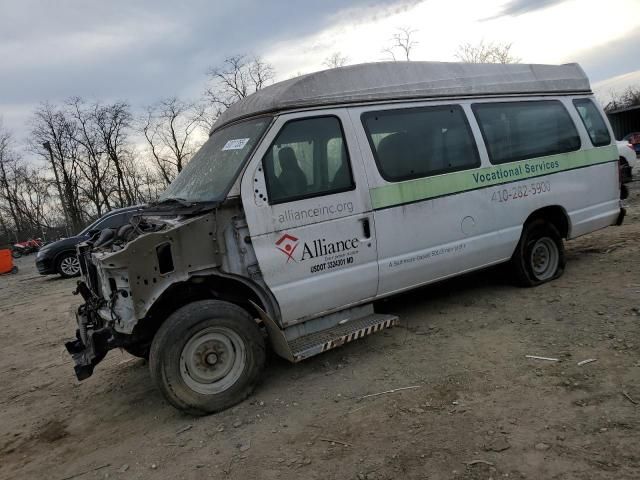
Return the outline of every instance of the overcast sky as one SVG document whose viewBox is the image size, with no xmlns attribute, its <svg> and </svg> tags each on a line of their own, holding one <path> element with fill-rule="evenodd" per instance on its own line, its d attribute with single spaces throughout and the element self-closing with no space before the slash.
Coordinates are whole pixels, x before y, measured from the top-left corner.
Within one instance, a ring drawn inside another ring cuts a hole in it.
<svg viewBox="0 0 640 480">
<path fill-rule="evenodd" d="M 513 53 L 527 63 L 550 63 L 581 62 L 601 96 L 607 98 L 609 90 L 620 90 L 631 84 L 640 85 L 640 67 L 637 62 L 640 43 L 640 0 L 379 0 L 323 1 L 192 0 L 174 1 L 159 0 L 0 0 L 0 116 L 21 141 L 29 134 L 28 121 L 35 106 L 42 101 L 59 102 L 76 95 L 92 100 L 128 100 L 136 110 L 163 97 L 176 95 L 193 99 L 200 97 L 205 87 L 207 69 L 235 53 L 255 54 L 274 65 L 278 80 L 324 68 L 322 60 L 337 51 L 355 63 L 389 59 L 382 51 L 397 28 L 404 25 L 416 30 L 415 39 L 419 42 L 412 55 L 413 60 L 453 61 L 456 48 L 462 42 L 513 41 Z"/>
</svg>

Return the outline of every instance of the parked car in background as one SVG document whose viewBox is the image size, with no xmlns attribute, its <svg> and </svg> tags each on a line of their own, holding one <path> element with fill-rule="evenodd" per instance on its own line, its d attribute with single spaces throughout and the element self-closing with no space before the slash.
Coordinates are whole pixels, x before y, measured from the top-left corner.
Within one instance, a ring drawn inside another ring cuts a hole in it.
<svg viewBox="0 0 640 480">
<path fill-rule="evenodd" d="M 620 176 L 622 183 L 627 183 L 632 181 L 632 168 L 637 164 L 636 153 L 632 145 L 628 141 L 622 140 L 624 141 L 617 141 L 618 152 L 619 156 Z"/>
<path fill-rule="evenodd" d="M 640 155 L 640 132 L 632 132 L 623 137 L 623 141 L 627 141 L 628 143 L 632 145 L 632 147 L 637 155 Z"/>
<path fill-rule="evenodd" d="M 80 275 L 80 265 L 76 256 L 76 245 L 88 239 L 96 233 L 106 228 L 117 228 L 127 223 L 135 213 L 141 210 L 141 206 L 134 206 L 113 210 L 104 215 L 83 230 L 77 235 L 50 243 L 40 248 L 36 257 L 36 265 L 39 272 L 42 275 L 58 274 L 64 278 L 68 278 Z"/>
</svg>

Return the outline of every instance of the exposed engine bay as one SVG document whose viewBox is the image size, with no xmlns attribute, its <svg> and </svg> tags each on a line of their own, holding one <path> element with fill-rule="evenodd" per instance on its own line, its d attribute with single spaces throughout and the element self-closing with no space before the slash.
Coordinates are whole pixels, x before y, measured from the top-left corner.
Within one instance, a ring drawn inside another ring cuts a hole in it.
<svg viewBox="0 0 640 480">
<path fill-rule="evenodd" d="M 131 222 L 122 226 L 117 229 L 111 228 L 104 229 L 97 233 L 89 240 L 94 251 L 110 251 L 114 252 L 122 249 L 130 242 L 142 234 L 160 231 L 171 225 L 175 225 L 179 223 L 179 217 L 173 221 L 159 217 L 151 217 L 135 216 Z"/>
<path fill-rule="evenodd" d="M 145 332 L 141 325 L 153 315 L 153 307 L 170 287 L 190 281 L 196 283 L 213 274 L 241 274 L 245 276 L 257 262 L 252 250 L 243 241 L 249 234 L 238 204 L 230 203 L 224 206 L 201 213 L 181 212 L 176 210 L 143 212 L 118 229 L 104 229 L 77 247 L 83 280 L 79 281 L 75 293 L 81 295 L 84 301 L 76 313 L 78 328 L 75 339 L 65 345 L 74 358 L 76 375 L 81 380 L 90 376 L 96 364 L 113 348 L 136 349 L 144 356 Z"/>
</svg>

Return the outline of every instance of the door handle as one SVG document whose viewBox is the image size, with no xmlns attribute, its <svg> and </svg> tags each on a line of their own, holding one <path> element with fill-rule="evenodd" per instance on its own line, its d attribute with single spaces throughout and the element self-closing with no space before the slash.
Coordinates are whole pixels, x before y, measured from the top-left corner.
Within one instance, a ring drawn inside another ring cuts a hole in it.
<svg viewBox="0 0 640 480">
<path fill-rule="evenodd" d="M 369 218 L 364 218 L 360 220 L 360 221 L 362 225 L 364 237 L 365 240 L 370 239 L 371 235 Z"/>
</svg>

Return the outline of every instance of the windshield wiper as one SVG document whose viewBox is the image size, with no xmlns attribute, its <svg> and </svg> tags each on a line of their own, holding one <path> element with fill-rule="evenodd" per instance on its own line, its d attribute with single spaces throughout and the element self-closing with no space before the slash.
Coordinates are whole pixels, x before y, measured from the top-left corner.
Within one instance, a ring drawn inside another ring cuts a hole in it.
<svg viewBox="0 0 640 480">
<path fill-rule="evenodd" d="M 177 197 L 170 197 L 163 200 L 155 202 L 153 202 L 149 205 L 155 206 L 165 204 L 173 203 L 177 203 L 182 206 L 185 207 L 190 207 L 194 205 L 194 203 L 190 202 L 183 198 Z"/>
</svg>

